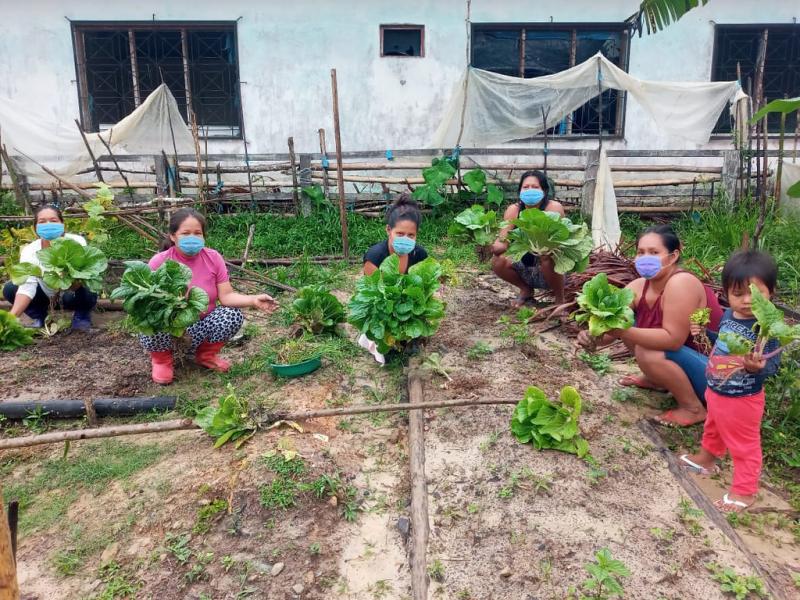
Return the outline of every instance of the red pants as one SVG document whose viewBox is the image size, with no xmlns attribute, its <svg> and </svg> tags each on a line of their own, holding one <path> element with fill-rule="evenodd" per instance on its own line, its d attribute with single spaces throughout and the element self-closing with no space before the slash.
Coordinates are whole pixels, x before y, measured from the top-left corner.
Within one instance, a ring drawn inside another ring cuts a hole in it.
<svg viewBox="0 0 800 600">
<path fill-rule="evenodd" d="M 729 451 L 733 461 L 733 483 L 730 491 L 735 494 L 748 496 L 756 494 L 762 467 L 762 453 L 760 435 L 761 420 L 764 412 L 765 395 L 763 390 L 756 394 L 741 397 L 723 396 L 707 388 L 705 395 L 707 406 L 707 412 L 701 446 L 716 457 L 721 458 Z"/>
</svg>

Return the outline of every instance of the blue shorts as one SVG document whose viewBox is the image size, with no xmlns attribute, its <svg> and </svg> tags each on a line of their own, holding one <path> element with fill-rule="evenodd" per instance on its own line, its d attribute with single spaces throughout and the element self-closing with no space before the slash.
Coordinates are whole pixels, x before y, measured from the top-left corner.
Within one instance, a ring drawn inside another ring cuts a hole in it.
<svg viewBox="0 0 800 600">
<path fill-rule="evenodd" d="M 665 355 L 667 359 L 677 364 L 686 374 L 699 400 L 705 405 L 705 391 L 707 386 L 706 369 L 708 361 L 708 357 L 685 345 L 675 351 L 666 351 Z"/>
</svg>

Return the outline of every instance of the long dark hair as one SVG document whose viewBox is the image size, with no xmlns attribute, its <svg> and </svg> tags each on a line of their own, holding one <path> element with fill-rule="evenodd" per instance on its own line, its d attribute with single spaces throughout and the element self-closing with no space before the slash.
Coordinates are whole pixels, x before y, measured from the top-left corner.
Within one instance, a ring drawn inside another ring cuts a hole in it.
<svg viewBox="0 0 800 600">
<path fill-rule="evenodd" d="M 525 179 L 529 177 L 535 177 L 537 180 L 544 194 L 543 202 L 549 199 L 552 191 L 550 187 L 550 183 L 545 173 L 539 170 L 530 170 L 523 173 L 520 177 L 518 188 L 518 195 L 520 192 Z"/>
<path fill-rule="evenodd" d="M 54 205 L 48 204 L 39 207 L 35 210 L 33 218 L 34 226 L 37 224 L 39 214 L 45 210 L 50 210 L 56 213 L 59 220 L 63 225 L 64 221 L 63 215 L 60 209 Z"/>
<path fill-rule="evenodd" d="M 402 193 L 397 199 L 389 208 L 386 214 L 386 221 L 390 228 L 394 228 L 398 222 L 406 220 L 413 222 L 419 227 L 422 216 L 419 208 L 419 204 L 406 193 Z"/>
<path fill-rule="evenodd" d="M 206 218 L 199 212 L 193 208 L 185 207 L 175 211 L 170 219 L 168 229 L 170 235 L 176 234 L 183 222 L 189 218 L 194 218 L 200 223 L 204 238 L 206 235 Z M 161 245 L 161 251 L 166 250 L 175 245 L 169 236 L 164 236 Z"/>
<path fill-rule="evenodd" d="M 657 234 L 661 238 L 662 242 L 670 254 L 676 251 L 682 251 L 682 245 L 678 236 L 670 225 L 664 224 L 650 227 L 641 232 L 637 238 L 637 246 L 642 237 L 649 234 Z"/>
</svg>

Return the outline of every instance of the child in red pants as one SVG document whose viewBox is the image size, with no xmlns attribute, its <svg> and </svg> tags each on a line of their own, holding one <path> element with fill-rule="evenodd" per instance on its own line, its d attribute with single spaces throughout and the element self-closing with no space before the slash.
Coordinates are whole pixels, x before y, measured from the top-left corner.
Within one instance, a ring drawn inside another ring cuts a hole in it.
<svg viewBox="0 0 800 600">
<path fill-rule="evenodd" d="M 730 304 L 720 323 L 719 332 L 706 369 L 707 385 L 706 395 L 707 413 L 700 452 L 679 457 L 685 466 L 699 473 L 707 475 L 717 469 L 716 460 L 730 451 L 733 462 L 733 480 L 730 491 L 714 504 L 723 512 L 741 512 L 754 503 L 757 492 L 762 463 L 760 431 L 765 399 L 763 385 L 765 379 L 777 371 L 780 359 L 779 354 L 767 360 L 764 356 L 779 346 L 777 340 L 769 340 L 762 353 L 753 353 L 743 356 L 731 356 L 727 345 L 722 338 L 725 332 L 733 332 L 755 343 L 757 335 L 753 330 L 756 320 L 752 313 L 750 284 L 754 285 L 767 299 L 774 293 L 777 280 L 777 267 L 773 259 L 767 254 L 755 251 L 743 251 L 735 254 L 727 261 L 722 274 L 722 283 Z M 693 327 L 692 333 L 699 333 L 699 328 Z"/>
</svg>

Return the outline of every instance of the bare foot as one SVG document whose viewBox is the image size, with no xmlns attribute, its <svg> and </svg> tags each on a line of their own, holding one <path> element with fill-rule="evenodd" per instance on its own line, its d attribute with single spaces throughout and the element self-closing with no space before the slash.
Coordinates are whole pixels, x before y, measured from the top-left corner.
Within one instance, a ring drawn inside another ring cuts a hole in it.
<svg viewBox="0 0 800 600">
<path fill-rule="evenodd" d="M 517 297 L 512 303 L 512 308 L 521 308 L 532 300 L 532 293 L 527 293 L 521 292 Z"/>
<path fill-rule="evenodd" d="M 664 389 L 659 387 L 644 376 L 630 375 L 626 375 L 619 380 L 618 383 L 623 386 L 630 387 L 638 387 L 644 389 L 649 389 L 657 391 L 665 391 Z"/>
<path fill-rule="evenodd" d="M 678 426 L 683 427 L 687 427 L 704 421 L 706 417 L 706 413 L 705 409 L 701 408 L 694 411 L 682 408 L 677 408 L 665 412 L 654 418 L 660 424 L 673 427 Z"/>
<path fill-rule="evenodd" d="M 714 504 L 722 513 L 740 513 L 744 511 L 754 503 L 756 499 L 756 495 L 740 495 L 729 492 L 720 499 L 714 502 Z"/>
</svg>

